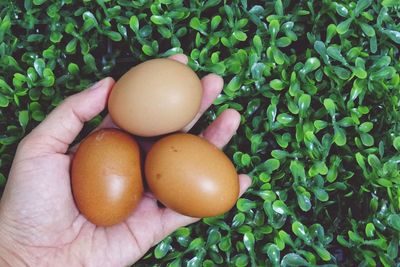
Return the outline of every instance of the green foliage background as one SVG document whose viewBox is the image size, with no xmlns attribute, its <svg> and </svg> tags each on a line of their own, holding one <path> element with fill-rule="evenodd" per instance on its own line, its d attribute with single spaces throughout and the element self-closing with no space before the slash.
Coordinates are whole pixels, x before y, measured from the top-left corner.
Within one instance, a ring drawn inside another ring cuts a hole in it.
<svg viewBox="0 0 400 267">
<path fill-rule="evenodd" d="M 132 0 L 62 1 L 38 0 L 10 1 L 2 0 L 0 6 L 0 182 L 4 185 L 18 141 L 37 124 L 65 97 L 81 90 L 97 80 L 109 75 L 117 78 L 133 65 L 150 58 L 163 57 L 180 52 L 190 55 L 190 66 L 200 74 L 214 72 L 223 76 L 226 83 L 223 93 L 194 131 L 198 131 L 225 109 L 234 108 L 242 113 L 242 122 L 238 133 L 226 149 L 240 172 L 250 173 L 254 183 L 231 212 L 219 217 L 205 219 L 193 226 L 182 228 L 163 241 L 137 265 L 202 266 L 313 266 L 317 265 L 366 266 L 399 266 L 400 210 L 400 97 L 400 3 L 396 0 L 347 0 L 334 2 L 330 0 L 224 1 L 219 0 L 197 1 L 162 0 L 154 1 Z M 100 116 L 89 123 L 83 134 L 100 122 Z"/>
</svg>

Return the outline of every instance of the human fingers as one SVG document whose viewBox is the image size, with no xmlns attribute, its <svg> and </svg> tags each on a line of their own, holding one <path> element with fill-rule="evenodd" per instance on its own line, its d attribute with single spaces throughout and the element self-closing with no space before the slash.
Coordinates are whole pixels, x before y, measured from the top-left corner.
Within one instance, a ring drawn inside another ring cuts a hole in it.
<svg viewBox="0 0 400 267">
<path fill-rule="evenodd" d="M 79 133 L 85 123 L 97 115 L 105 108 L 108 96 L 114 83 L 113 79 L 108 77 L 100 81 L 88 89 L 67 98 L 47 116 L 45 120 L 34 129 L 30 134 L 25 137 L 22 143 L 29 148 L 24 152 L 33 153 L 65 153 L 70 145 Z"/>
</svg>

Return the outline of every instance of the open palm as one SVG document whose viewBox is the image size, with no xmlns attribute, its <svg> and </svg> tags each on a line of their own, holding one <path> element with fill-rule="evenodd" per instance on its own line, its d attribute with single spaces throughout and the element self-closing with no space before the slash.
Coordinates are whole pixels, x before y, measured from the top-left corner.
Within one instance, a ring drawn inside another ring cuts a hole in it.
<svg viewBox="0 0 400 267">
<path fill-rule="evenodd" d="M 149 249 L 177 228 L 194 222 L 199 219 L 181 215 L 167 208 L 159 207 L 151 193 L 146 193 L 137 208 L 125 222 L 111 227 L 98 227 L 88 221 L 76 208 L 71 191 L 69 170 L 74 149 L 68 151 L 70 145 L 83 127 L 83 123 L 91 119 L 104 109 L 108 95 L 114 83 L 111 78 L 106 78 L 91 88 L 68 98 L 47 117 L 43 122 L 20 142 L 3 196 L 0 203 L 0 260 L 13 266 L 24 265 L 40 266 L 44 265 L 59 266 L 126 266 L 132 264 L 142 257 Z M 201 135 L 219 147 L 223 147 L 230 139 L 239 125 L 240 117 L 236 111 L 226 109 Z M 212 74 L 202 78 L 203 90 L 203 98 L 201 108 L 197 116 L 183 131 L 188 131 L 222 90 L 222 78 Z M 250 180 L 246 175 L 240 175 L 241 194 L 249 186 Z M 116 127 L 107 116 L 99 128 Z M 175 55 L 173 59 L 186 63 L 187 59 L 184 55 Z M 147 147 L 152 144 L 141 144 Z"/>
</svg>

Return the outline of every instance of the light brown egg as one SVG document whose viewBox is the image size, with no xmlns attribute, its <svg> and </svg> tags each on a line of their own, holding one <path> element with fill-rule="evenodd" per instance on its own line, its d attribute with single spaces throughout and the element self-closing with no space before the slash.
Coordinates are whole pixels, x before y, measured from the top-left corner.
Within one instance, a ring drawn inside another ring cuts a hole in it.
<svg viewBox="0 0 400 267">
<path fill-rule="evenodd" d="M 108 102 L 108 107 L 109 113 L 113 121 L 121 128 L 133 134 L 143 136 L 155 136 L 169 133 L 180 130 L 190 122 L 195 117 L 199 110 L 202 97 L 202 86 L 197 74 L 186 65 L 171 59 L 153 59 L 140 64 L 132 68 L 119 79 L 112 89 Z"/>
<path fill-rule="evenodd" d="M 223 152 L 203 138 L 189 134 L 178 133 L 162 138 L 153 145 L 148 154 L 145 163 L 145 175 L 150 189 L 158 200 L 166 206 L 184 215 L 195 217 L 207 217 L 219 215 L 228 211 L 235 205 L 239 192 L 239 181 L 235 168 L 229 159 Z"/>
<path fill-rule="evenodd" d="M 143 185 L 141 172 L 139 147 L 135 140 L 129 135 L 119 130 L 113 129 L 102 129 L 91 134 L 80 144 L 73 158 L 71 170 L 71 179 L 73 195 L 77 206 L 80 212 L 91 222 L 99 226 L 108 226 L 120 223 L 126 219 L 132 212 L 137 205 L 141 198 L 143 193 Z"/>
</svg>

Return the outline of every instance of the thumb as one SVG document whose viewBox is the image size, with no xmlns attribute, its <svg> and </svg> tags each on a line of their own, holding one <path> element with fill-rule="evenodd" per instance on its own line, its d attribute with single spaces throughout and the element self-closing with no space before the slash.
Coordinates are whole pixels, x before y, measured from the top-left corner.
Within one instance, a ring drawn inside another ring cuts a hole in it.
<svg viewBox="0 0 400 267">
<path fill-rule="evenodd" d="M 30 154 L 57 153 L 66 153 L 70 144 L 72 143 L 81 130 L 85 122 L 90 120 L 101 112 L 106 106 L 108 95 L 115 82 L 112 78 L 105 78 L 88 89 L 67 98 L 47 116 L 45 120 L 40 124 L 28 135 L 23 140 L 20 145 L 27 148 L 25 152 Z"/>
</svg>

